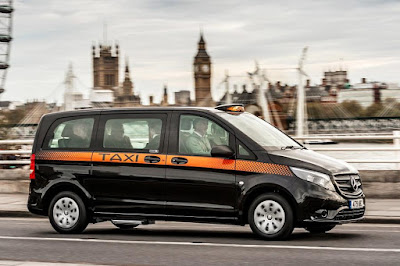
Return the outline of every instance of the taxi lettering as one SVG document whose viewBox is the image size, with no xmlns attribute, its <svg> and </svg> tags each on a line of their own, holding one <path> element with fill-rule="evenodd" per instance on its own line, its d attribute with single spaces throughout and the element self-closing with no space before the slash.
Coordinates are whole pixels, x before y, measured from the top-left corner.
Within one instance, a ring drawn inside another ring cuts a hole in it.
<svg viewBox="0 0 400 266">
<path fill-rule="evenodd" d="M 121 162 L 137 162 L 138 160 L 139 155 L 135 154 L 125 153 L 99 153 L 97 154 L 101 156 L 101 161 L 105 161 L 114 162 L 116 161 Z"/>
</svg>

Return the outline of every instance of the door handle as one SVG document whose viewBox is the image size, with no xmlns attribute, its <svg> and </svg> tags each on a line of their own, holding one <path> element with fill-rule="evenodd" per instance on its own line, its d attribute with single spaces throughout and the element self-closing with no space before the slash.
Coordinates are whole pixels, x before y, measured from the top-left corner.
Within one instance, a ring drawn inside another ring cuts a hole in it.
<svg viewBox="0 0 400 266">
<path fill-rule="evenodd" d="M 146 156 L 144 159 L 145 162 L 150 163 L 156 163 L 160 162 L 161 159 L 157 156 Z"/>
<path fill-rule="evenodd" d="M 175 157 L 171 159 L 171 162 L 174 164 L 185 164 L 189 161 L 185 158 L 179 157 Z"/>
</svg>

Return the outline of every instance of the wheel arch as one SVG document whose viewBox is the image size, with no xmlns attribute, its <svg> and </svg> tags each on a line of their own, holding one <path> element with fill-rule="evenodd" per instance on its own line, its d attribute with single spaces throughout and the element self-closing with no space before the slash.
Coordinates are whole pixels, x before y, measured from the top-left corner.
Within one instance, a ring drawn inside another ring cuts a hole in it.
<svg viewBox="0 0 400 266">
<path fill-rule="evenodd" d="M 76 193 L 82 200 L 85 204 L 89 211 L 92 204 L 92 196 L 83 187 L 78 184 L 74 183 L 76 182 L 61 181 L 54 184 L 45 192 L 42 199 L 43 205 L 43 210 L 45 214 L 47 214 L 50 203 L 53 198 L 59 193 L 65 191 L 70 191 Z"/>
<path fill-rule="evenodd" d="M 290 205 L 293 211 L 294 221 L 297 221 L 297 205 L 298 205 L 295 199 L 291 193 L 284 188 L 278 185 L 274 184 L 263 184 L 265 185 L 260 185 L 250 190 L 243 199 L 243 202 L 241 211 L 242 215 L 241 216 L 241 220 L 242 224 L 247 224 L 248 222 L 248 214 L 249 208 L 252 202 L 259 196 L 266 193 L 275 193 L 280 195 L 286 199 Z"/>
</svg>

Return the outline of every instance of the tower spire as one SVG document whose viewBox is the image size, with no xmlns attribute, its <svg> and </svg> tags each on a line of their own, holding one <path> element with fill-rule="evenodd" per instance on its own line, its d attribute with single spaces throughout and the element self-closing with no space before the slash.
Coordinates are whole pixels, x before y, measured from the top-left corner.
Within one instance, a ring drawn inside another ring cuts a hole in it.
<svg viewBox="0 0 400 266">
<path fill-rule="evenodd" d="M 126 55 L 125 62 L 125 75 L 128 74 L 129 76 L 129 65 L 128 61 L 129 61 L 128 57 Z"/>
<path fill-rule="evenodd" d="M 201 50 L 205 50 L 206 48 L 206 44 L 204 38 L 203 30 L 201 28 L 200 33 L 200 39 L 198 43 L 198 49 Z"/>
<path fill-rule="evenodd" d="M 164 83 L 164 91 L 163 98 L 161 104 L 163 106 L 168 106 L 168 98 L 167 85 L 168 84 Z"/>
<path fill-rule="evenodd" d="M 130 80 L 130 75 L 129 64 L 129 60 L 127 56 L 125 58 L 125 80 Z"/>
<path fill-rule="evenodd" d="M 200 39 L 199 43 L 205 43 L 203 35 L 203 29 L 201 26 L 200 31 Z"/>
</svg>

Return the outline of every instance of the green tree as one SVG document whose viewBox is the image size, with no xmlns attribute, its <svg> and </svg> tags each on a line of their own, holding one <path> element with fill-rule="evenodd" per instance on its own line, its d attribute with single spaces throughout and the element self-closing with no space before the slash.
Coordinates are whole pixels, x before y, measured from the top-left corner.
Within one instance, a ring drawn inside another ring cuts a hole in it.
<svg viewBox="0 0 400 266">
<path fill-rule="evenodd" d="M 387 98 L 384 102 L 383 107 L 383 111 L 377 115 L 387 117 L 399 117 L 400 115 L 400 103 L 397 102 L 396 99 L 392 98 Z"/>
<path fill-rule="evenodd" d="M 368 117 L 375 117 L 379 115 L 382 111 L 384 108 L 383 104 L 381 103 L 375 103 L 366 108 L 364 112 L 363 111 L 363 116 Z"/>
<path fill-rule="evenodd" d="M 350 101 L 348 100 L 341 103 L 340 102 L 340 107 L 344 109 L 345 111 L 349 113 L 350 117 L 360 117 L 363 115 L 364 111 L 363 107 L 361 105 L 358 101 L 352 100 Z"/>
</svg>

